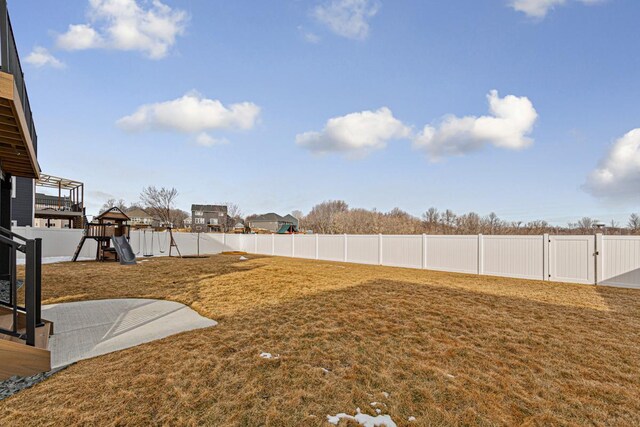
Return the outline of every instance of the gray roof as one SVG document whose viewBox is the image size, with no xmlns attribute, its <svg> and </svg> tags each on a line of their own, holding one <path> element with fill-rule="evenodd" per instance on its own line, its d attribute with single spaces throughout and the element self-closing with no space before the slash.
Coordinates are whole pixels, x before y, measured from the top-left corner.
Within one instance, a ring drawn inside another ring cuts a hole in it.
<svg viewBox="0 0 640 427">
<path fill-rule="evenodd" d="M 284 220 L 285 219 L 281 216 L 277 214 L 272 212 L 273 213 L 262 214 L 264 215 L 259 215 L 252 219 L 250 220 L 253 222 L 275 222 Z"/>
<path fill-rule="evenodd" d="M 214 212 L 219 212 L 221 211 L 226 213 L 227 211 L 227 206 L 223 205 L 206 205 L 192 204 L 191 209 L 193 211 Z"/>
<path fill-rule="evenodd" d="M 254 222 L 288 222 L 297 223 L 298 221 L 296 218 L 289 214 L 283 217 L 283 216 L 277 214 L 272 212 L 267 214 L 259 215 L 249 221 Z"/>
</svg>

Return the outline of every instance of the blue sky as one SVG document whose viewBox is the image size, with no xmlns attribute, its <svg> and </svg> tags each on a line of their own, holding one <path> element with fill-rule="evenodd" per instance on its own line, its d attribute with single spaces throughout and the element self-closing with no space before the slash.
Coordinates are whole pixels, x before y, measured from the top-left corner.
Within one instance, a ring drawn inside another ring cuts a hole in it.
<svg viewBox="0 0 640 427">
<path fill-rule="evenodd" d="M 546 219 L 559 225 L 586 215 L 625 222 L 630 213 L 640 211 L 640 48 L 638 44 L 640 3 L 633 0 L 488 0 L 416 1 L 365 0 L 197 1 L 71 0 L 67 1 L 13 0 L 9 5 L 39 135 L 39 160 L 45 173 L 85 181 L 90 215 L 110 196 L 135 202 L 143 185 L 174 186 L 180 191 L 179 206 L 187 210 L 191 203 L 236 202 L 245 213 L 308 211 L 316 202 L 342 198 L 352 206 L 388 210 L 397 206 L 417 215 L 432 206 L 462 212 L 496 213 L 506 220 Z"/>
</svg>

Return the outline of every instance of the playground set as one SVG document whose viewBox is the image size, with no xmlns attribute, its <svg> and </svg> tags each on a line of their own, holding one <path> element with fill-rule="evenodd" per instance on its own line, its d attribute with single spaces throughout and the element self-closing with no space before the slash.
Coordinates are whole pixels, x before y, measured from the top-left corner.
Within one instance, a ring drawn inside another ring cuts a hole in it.
<svg viewBox="0 0 640 427">
<path fill-rule="evenodd" d="M 149 257 L 154 255 L 153 244 L 156 236 L 160 253 L 165 253 L 166 245 L 163 250 L 158 232 L 152 229 L 139 231 L 141 233 L 138 252 L 134 252 L 130 244 L 130 234 L 131 228 L 128 224 L 131 219 L 119 207 L 113 207 L 94 218 L 93 222 L 86 222 L 85 231 L 75 251 L 72 261 L 76 262 L 87 239 L 93 239 L 97 242 L 96 261 L 118 261 L 123 265 L 135 265 L 137 256 L 142 252 L 142 256 Z M 171 227 L 166 227 L 170 237 L 169 248 L 169 257 L 173 247 L 180 257 L 181 255 L 172 233 Z M 147 233 L 151 234 L 150 244 L 147 246 Z"/>
</svg>

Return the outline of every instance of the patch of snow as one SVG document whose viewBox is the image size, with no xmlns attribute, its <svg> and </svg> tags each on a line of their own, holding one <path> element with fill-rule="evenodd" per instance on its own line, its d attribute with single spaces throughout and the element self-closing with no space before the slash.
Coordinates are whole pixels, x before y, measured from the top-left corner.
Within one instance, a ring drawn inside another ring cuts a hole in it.
<svg viewBox="0 0 640 427">
<path fill-rule="evenodd" d="M 270 353 L 266 352 L 262 352 L 259 356 L 262 358 L 267 359 L 278 359 L 281 357 L 278 355 L 273 355 Z"/>
<path fill-rule="evenodd" d="M 375 410 L 377 414 L 381 414 L 382 410 L 381 412 L 381 409 L 377 409 L 379 408 L 375 409 Z"/>
<path fill-rule="evenodd" d="M 373 407 L 375 407 L 379 405 L 383 405 L 386 406 L 386 404 L 382 402 L 374 402 L 376 401 L 372 402 L 369 404 Z"/>
<path fill-rule="evenodd" d="M 243 256 L 240 256 L 239 260 L 244 261 L 249 259 Z"/>
<path fill-rule="evenodd" d="M 361 413 L 360 408 L 357 408 L 357 412 L 354 416 L 344 413 L 340 413 L 334 416 L 327 415 L 327 421 L 331 424 L 338 425 L 341 419 L 344 419 L 354 421 L 365 427 L 397 427 L 397 424 L 393 421 L 389 415 L 378 415 L 375 417 Z"/>
<path fill-rule="evenodd" d="M 450 374 L 445 374 L 446 377 L 452 379 L 456 378 L 455 377 L 454 375 Z"/>
<path fill-rule="evenodd" d="M 417 420 L 416 419 L 414 416 L 410 416 L 408 419 L 409 422 L 413 422 Z"/>
<path fill-rule="evenodd" d="M 325 368 L 321 368 L 322 372 L 326 374 L 330 373 L 330 370 Z"/>
<path fill-rule="evenodd" d="M 386 398 L 387 398 L 391 395 L 387 392 L 382 392 L 383 396 Z"/>
</svg>

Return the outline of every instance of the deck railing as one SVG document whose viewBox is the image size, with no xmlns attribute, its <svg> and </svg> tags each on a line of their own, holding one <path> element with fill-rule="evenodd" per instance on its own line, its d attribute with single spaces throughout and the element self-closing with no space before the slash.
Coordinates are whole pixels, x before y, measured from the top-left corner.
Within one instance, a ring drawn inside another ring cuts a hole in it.
<svg viewBox="0 0 640 427">
<path fill-rule="evenodd" d="M 0 0 L 0 58 L 1 62 L 0 66 L 0 70 L 13 75 L 18 94 L 20 98 L 24 112 L 25 119 L 34 148 L 37 150 L 37 137 L 28 95 L 18 52 L 7 8 L 7 0 Z"/>
<path fill-rule="evenodd" d="M 0 246 L 9 246 L 9 271 L 6 279 L 9 284 L 9 296 L 8 301 L 0 300 L 0 306 L 8 307 L 11 311 L 12 317 L 12 329 L 7 329 L 0 328 L 0 333 L 25 340 L 27 345 L 35 346 L 35 335 L 36 327 L 42 323 L 41 316 L 41 271 L 42 249 L 41 239 L 27 239 L 0 226 Z M 25 254 L 24 306 L 19 306 L 17 275 L 17 251 Z M 26 318 L 24 332 L 19 326 L 19 316 Z"/>
</svg>

